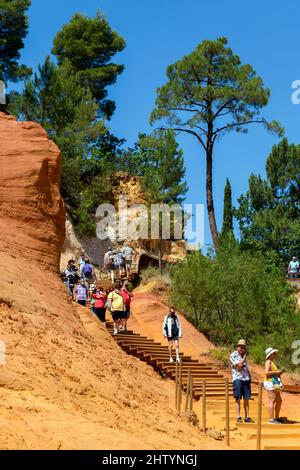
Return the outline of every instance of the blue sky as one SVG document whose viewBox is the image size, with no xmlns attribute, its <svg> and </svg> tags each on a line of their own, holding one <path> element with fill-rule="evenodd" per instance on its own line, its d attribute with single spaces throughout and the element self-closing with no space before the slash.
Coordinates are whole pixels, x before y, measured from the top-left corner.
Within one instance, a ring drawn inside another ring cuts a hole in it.
<svg viewBox="0 0 300 470">
<path fill-rule="evenodd" d="M 157 87 L 166 82 L 165 73 L 167 66 L 193 50 L 203 39 L 214 39 L 220 36 L 228 37 L 230 45 L 244 63 L 250 63 L 271 89 L 271 99 L 263 114 L 266 118 L 279 120 L 286 129 L 286 135 L 290 142 L 299 143 L 300 106 L 293 105 L 291 99 L 291 83 L 300 78 L 299 35 L 300 2 L 295 0 L 283 1 L 253 0 L 249 2 L 218 0 L 56 0 L 47 1 L 32 0 L 32 6 L 29 12 L 30 28 L 22 55 L 22 61 L 35 69 L 38 63 L 42 62 L 51 49 L 53 37 L 60 28 L 77 11 L 93 16 L 98 9 L 104 12 L 113 28 L 125 38 L 127 46 L 123 52 L 117 55 L 115 60 L 125 65 L 125 71 L 110 90 L 110 97 L 116 101 L 117 109 L 110 124 L 112 132 L 119 137 L 125 137 L 129 146 L 134 143 L 139 132 L 150 132 L 149 116 L 154 106 Z M 264 129 L 254 124 L 247 135 L 228 134 L 219 142 L 215 150 L 214 171 L 214 195 L 218 225 L 221 229 L 223 194 L 226 177 L 231 180 L 234 200 L 247 189 L 248 178 L 251 172 L 264 174 L 266 158 L 272 146 L 280 140 L 268 134 Z M 200 146 L 190 137 L 179 137 L 179 141 L 184 151 L 189 189 L 186 203 L 205 203 L 205 158 Z M 205 243 L 211 242 L 207 218 L 205 228 Z"/>
</svg>

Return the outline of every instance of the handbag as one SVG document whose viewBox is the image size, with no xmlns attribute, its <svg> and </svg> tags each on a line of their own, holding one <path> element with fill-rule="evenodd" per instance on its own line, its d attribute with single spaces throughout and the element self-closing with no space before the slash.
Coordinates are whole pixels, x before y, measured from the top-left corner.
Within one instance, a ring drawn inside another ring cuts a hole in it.
<svg viewBox="0 0 300 470">
<path fill-rule="evenodd" d="M 281 389 L 283 388 L 283 384 L 280 377 L 278 376 L 272 376 L 272 380 L 273 388 L 276 389 Z"/>
</svg>

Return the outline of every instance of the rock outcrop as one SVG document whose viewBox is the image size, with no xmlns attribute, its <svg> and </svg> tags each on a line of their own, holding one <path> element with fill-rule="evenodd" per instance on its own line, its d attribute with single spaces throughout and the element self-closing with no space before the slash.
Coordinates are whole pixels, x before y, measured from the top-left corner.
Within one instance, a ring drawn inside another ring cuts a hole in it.
<svg viewBox="0 0 300 470">
<path fill-rule="evenodd" d="M 60 193 L 60 177 L 61 167 L 60 152 L 54 143 L 50 141 L 44 129 L 37 124 L 29 122 L 25 123 L 18 122 L 11 116 L 0 113 L 0 166 L 1 170 L 0 179 L 0 218 L 1 250 L 15 254 L 22 254 L 23 260 L 36 261 L 48 269 L 57 270 L 62 245 L 65 237 L 64 226 L 65 214 L 63 202 Z"/>
<path fill-rule="evenodd" d="M 73 256 L 76 258 L 83 250 L 96 266 L 103 266 L 103 257 L 109 245 L 115 249 L 120 248 L 124 242 L 106 240 L 102 241 L 96 237 L 78 238 L 74 231 L 71 220 L 67 218 L 66 225 L 66 239 L 63 247 L 61 261 L 61 269 L 65 268 L 67 260 Z M 146 197 L 141 188 L 140 178 L 131 176 L 125 172 L 118 172 L 113 177 L 112 185 L 114 206 L 118 215 L 119 202 L 120 198 L 125 196 L 127 201 L 128 213 L 128 222 L 136 215 L 136 211 L 133 206 L 142 204 L 146 205 Z M 142 255 L 150 260 L 157 260 L 158 246 L 160 241 L 149 238 L 147 239 L 129 239 L 125 242 L 133 248 L 136 254 L 136 260 L 137 266 Z M 184 240 L 175 240 L 177 241 L 163 240 L 163 257 L 164 261 L 173 263 L 184 258 L 186 251 L 186 244 Z"/>
<path fill-rule="evenodd" d="M 18 123 L 11 117 L 0 115 L 0 202 L 1 206 L 0 225 L 1 233 L 0 266 L 0 449 L 188 449 L 211 448 L 213 443 L 200 435 L 198 431 L 177 415 L 173 409 L 174 397 L 174 386 L 160 379 L 153 370 L 137 359 L 127 356 L 117 345 L 105 328 L 89 310 L 73 305 L 58 274 L 59 251 L 64 237 L 64 210 L 59 191 L 60 157 L 57 147 L 51 143 L 40 126 L 32 123 Z"/>
</svg>

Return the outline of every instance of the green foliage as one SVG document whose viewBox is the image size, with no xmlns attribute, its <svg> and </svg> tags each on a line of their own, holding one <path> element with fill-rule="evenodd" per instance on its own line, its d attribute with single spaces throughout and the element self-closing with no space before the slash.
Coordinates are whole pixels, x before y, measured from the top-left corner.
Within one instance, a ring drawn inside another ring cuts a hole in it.
<svg viewBox="0 0 300 470">
<path fill-rule="evenodd" d="M 31 69 L 30 69 L 24 65 L 19 65 L 20 51 L 24 46 L 24 38 L 26 37 L 28 30 L 28 18 L 26 13 L 31 4 L 31 0 L 0 0 L 0 80 L 16 82 L 31 74 Z"/>
<path fill-rule="evenodd" d="M 223 223 L 221 235 L 225 237 L 229 235 L 233 235 L 233 213 L 232 198 L 232 194 L 231 185 L 229 180 L 227 177 L 224 193 L 224 200 L 223 219 Z"/>
<path fill-rule="evenodd" d="M 211 259 L 197 252 L 190 254 L 182 264 L 174 269 L 172 276 L 173 303 L 185 313 L 188 319 L 194 323 L 196 327 L 207 335 L 212 341 L 221 346 L 234 347 L 236 343 L 241 337 L 245 338 L 250 345 L 250 351 L 256 359 L 263 360 L 262 353 L 270 345 L 280 349 L 280 354 L 292 369 L 291 358 L 292 353 L 291 345 L 294 340 L 300 337 L 300 319 L 291 289 L 285 281 L 281 269 L 266 257 L 242 251 L 238 243 L 231 239 L 223 242 L 219 249 L 217 258 Z"/>
<path fill-rule="evenodd" d="M 238 199 L 239 206 L 235 211 L 235 216 L 239 222 L 243 246 L 249 249 L 258 250 L 262 252 L 274 250 L 277 254 L 282 263 L 287 263 L 293 255 L 298 254 L 300 238 L 300 146 L 287 143 L 287 139 L 283 139 L 279 144 L 273 147 L 266 164 L 267 179 L 263 180 L 261 176 L 251 175 L 249 179 L 249 191 Z"/>
<path fill-rule="evenodd" d="M 45 61 L 31 79 L 26 80 L 23 93 L 11 93 L 9 110 L 21 120 L 32 120 L 41 124 L 61 150 L 63 159 L 62 170 L 62 194 L 78 235 L 94 235 L 96 226 L 95 215 L 97 206 L 104 202 L 111 202 L 111 174 L 119 169 L 120 147 L 124 142 L 113 136 L 108 130 L 102 117 L 110 118 L 116 105 L 107 99 L 107 87 L 115 82 L 118 76 L 123 70 L 123 66 L 111 64 L 111 57 L 125 48 L 125 42 L 112 28 L 100 12 L 94 19 L 77 14 L 62 29 L 55 38 L 53 51 L 59 60 L 57 66 L 48 55 Z"/>
<path fill-rule="evenodd" d="M 231 349 L 226 347 L 221 347 L 219 348 L 211 349 L 208 354 L 211 357 L 216 360 L 220 362 L 223 366 L 228 367 L 228 359 L 231 352 Z"/>
<path fill-rule="evenodd" d="M 112 115 L 115 109 L 115 103 L 107 98 L 107 86 L 114 84 L 119 74 L 123 72 L 125 66 L 112 63 L 111 58 L 118 52 L 122 51 L 126 45 L 124 39 L 116 32 L 112 30 L 108 22 L 102 13 L 98 12 L 95 18 L 90 18 L 78 13 L 74 15 L 68 24 L 64 25 L 60 32 L 58 32 L 54 40 L 53 52 L 57 57 L 59 65 L 62 65 L 66 60 L 70 62 L 75 72 L 79 73 L 82 84 L 90 89 L 99 106 L 99 111 L 100 115 L 109 119 Z"/>
<path fill-rule="evenodd" d="M 142 188 L 146 194 L 149 202 L 158 204 L 163 203 L 168 204 L 181 203 L 187 190 L 187 186 L 184 180 L 185 172 L 183 153 L 178 144 L 172 131 L 158 131 L 150 135 L 140 135 L 139 142 L 139 146 L 142 163 L 142 167 L 144 168 L 142 182 Z"/>
<path fill-rule="evenodd" d="M 277 121 L 270 122 L 260 116 L 260 109 L 267 105 L 271 91 L 264 86 L 263 80 L 257 75 L 251 65 L 247 64 L 243 65 L 240 60 L 227 45 L 227 38 L 220 38 L 214 41 L 206 40 L 199 44 L 194 51 L 174 64 L 169 66 L 167 70 L 168 82 L 157 90 L 156 107 L 152 113 L 150 120 L 152 124 L 158 120 L 163 128 L 168 128 L 181 132 L 185 132 L 195 137 L 205 150 L 207 166 L 206 184 L 207 204 L 211 233 L 215 247 L 218 247 L 218 232 L 216 224 L 212 191 L 213 183 L 212 164 L 214 143 L 225 133 L 235 130 L 239 132 L 247 132 L 247 125 L 253 123 L 261 123 L 268 130 L 277 134 L 281 135 L 283 130 Z"/>
</svg>

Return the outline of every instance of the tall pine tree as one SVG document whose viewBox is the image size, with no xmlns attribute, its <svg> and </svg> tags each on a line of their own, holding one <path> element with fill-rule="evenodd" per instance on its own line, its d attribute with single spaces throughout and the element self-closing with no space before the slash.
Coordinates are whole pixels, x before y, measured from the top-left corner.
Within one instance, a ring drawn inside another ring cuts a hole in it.
<svg viewBox="0 0 300 470">
<path fill-rule="evenodd" d="M 213 193 L 213 160 L 215 144 L 223 135 L 231 131 L 247 132 L 247 125 L 254 123 L 260 123 L 268 130 L 280 135 L 284 132 L 278 122 L 274 121 L 270 122 L 260 115 L 260 109 L 267 105 L 271 91 L 264 86 L 263 80 L 257 75 L 251 65 L 241 63 L 240 58 L 228 47 L 226 38 L 219 38 L 215 41 L 206 40 L 199 44 L 194 51 L 177 62 L 169 66 L 167 70 L 168 82 L 157 90 L 156 107 L 151 115 L 150 122 L 160 121 L 161 128 L 191 134 L 201 146 L 204 151 L 206 163 L 206 190 L 207 208 L 211 234 L 215 249 L 219 244 L 219 239 L 215 215 Z"/>
</svg>

